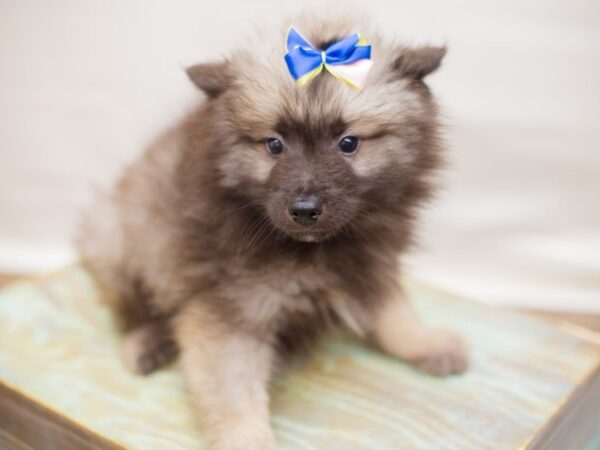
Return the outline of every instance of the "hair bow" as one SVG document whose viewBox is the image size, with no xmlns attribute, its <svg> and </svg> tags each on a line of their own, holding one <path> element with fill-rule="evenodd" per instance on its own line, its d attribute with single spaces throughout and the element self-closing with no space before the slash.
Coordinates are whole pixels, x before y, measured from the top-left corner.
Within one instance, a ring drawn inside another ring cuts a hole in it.
<svg viewBox="0 0 600 450">
<path fill-rule="evenodd" d="M 364 84 L 372 64 L 371 55 L 371 46 L 358 34 L 354 34 L 332 44 L 323 51 L 318 50 L 312 45 L 291 26 L 287 36 L 287 51 L 285 58 L 289 71 L 299 86 L 305 85 L 318 75 L 324 68 L 334 76 L 353 88 L 361 88 Z"/>
</svg>

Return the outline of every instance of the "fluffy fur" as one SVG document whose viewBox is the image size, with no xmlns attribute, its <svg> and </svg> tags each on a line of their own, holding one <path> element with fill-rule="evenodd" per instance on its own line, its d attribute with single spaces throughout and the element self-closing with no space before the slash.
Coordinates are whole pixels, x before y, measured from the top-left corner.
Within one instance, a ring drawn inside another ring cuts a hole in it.
<svg viewBox="0 0 600 450">
<path fill-rule="evenodd" d="M 100 282 L 125 334 L 123 349 L 125 363 L 136 372 L 148 373 L 181 354 L 183 368 L 212 449 L 274 449 L 275 443 L 269 423 L 268 384 L 274 368 L 287 353 L 332 326 L 344 326 L 390 353 L 435 374 L 459 373 L 467 367 L 464 345 L 453 333 L 429 328 L 418 320 L 404 296 L 398 280 L 398 257 L 411 242 L 415 210 L 430 194 L 430 175 L 440 162 L 437 109 L 424 78 L 438 68 L 446 49 L 432 47 L 410 48 L 391 44 L 353 22 L 303 18 L 293 24 L 319 48 L 359 30 L 372 43 L 374 65 L 364 89 L 352 90 L 325 72 L 304 88 L 297 88 L 283 61 L 284 30 L 236 52 L 223 61 L 190 67 L 187 75 L 206 97 L 182 123 L 159 138 L 123 175 L 114 190 L 85 215 L 78 243 L 83 262 Z M 299 195 L 316 197 L 323 207 L 317 223 L 308 226 L 296 224 L 288 211 Z M 344 155 L 338 148 L 340 138 L 350 135 L 360 137 L 360 146 L 355 155 Z M 280 139 L 285 147 L 281 155 L 270 155 L 264 141 L 273 137 Z"/>
</svg>

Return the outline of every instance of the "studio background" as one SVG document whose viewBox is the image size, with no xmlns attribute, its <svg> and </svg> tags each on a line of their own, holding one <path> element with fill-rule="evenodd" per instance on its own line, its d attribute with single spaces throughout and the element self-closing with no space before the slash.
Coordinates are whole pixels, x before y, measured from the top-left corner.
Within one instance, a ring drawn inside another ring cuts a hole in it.
<svg viewBox="0 0 600 450">
<path fill-rule="evenodd" d="M 449 166 L 443 177 L 444 189 L 423 216 L 420 247 L 405 259 L 409 274 L 442 288 L 484 302 L 550 309 L 600 312 L 600 4 L 597 0 L 413 1 L 332 2 L 329 11 L 366 11 L 382 31 L 412 43 L 448 43 L 449 52 L 441 70 L 428 80 L 442 105 L 445 116 Z M 277 24 L 295 10 L 322 9 L 323 1 L 206 1 L 146 2 L 55 0 L 51 2 L 0 0 L 0 273 L 36 273 L 59 268 L 75 259 L 70 243 L 79 212 L 88 204 L 93 188 L 107 188 L 125 163 L 136 157 L 156 134 L 179 119 L 201 97 L 185 78 L 183 68 L 196 62 L 218 58 L 240 43 L 256 23 Z"/>
</svg>

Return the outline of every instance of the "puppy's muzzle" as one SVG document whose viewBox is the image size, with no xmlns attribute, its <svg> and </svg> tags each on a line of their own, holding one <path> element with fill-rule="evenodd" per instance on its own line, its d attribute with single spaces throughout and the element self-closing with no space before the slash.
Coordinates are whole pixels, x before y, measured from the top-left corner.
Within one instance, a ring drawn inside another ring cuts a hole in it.
<svg viewBox="0 0 600 450">
<path fill-rule="evenodd" d="M 292 207 L 288 211 L 293 221 L 302 226 L 309 226 L 315 224 L 318 220 L 322 212 L 322 208 L 318 199 L 312 195 L 308 197 L 301 197 L 296 199 Z"/>
</svg>

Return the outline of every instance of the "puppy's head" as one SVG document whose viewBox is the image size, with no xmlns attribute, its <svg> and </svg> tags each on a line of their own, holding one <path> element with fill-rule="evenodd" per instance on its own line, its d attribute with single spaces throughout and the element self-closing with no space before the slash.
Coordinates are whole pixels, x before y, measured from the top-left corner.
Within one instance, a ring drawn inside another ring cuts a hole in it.
<svg viewBox="0 0 600 450">
<path fill-rule="evenodd" d="M 353 233 L 369 234 L 370 227 L 393 227 L 394 219 L 406 214 L 406 209 L 426 192 L 425 174 L 437 164 L 437 130 L 436 107 L 423 79 L 438 68 L 446 49 L 435 47 L 407 47 L 390 44 L 351 22 L 330 22 L 308 19 L 294 25 L 316 47 L 324 49 L 331 43 L 357 32 L 365 36 L 372 46 L 373 66 L 363 89 L 353 89 L 324 71 L 306 86 L 298 87 L 287 70 L 284 60 L 285 30 L 273 38 L 260 37 L 258 41 L 221 62 L 196 65 L 188 69 L 189 78 L 208 96 L 208 113 L 212 115 L 210 149 L 221 188 L 239 199 L 240 204 L 253 208 L 275 228 L 298 241 L 317 242 L 342 234 Z"/>
</svg>

